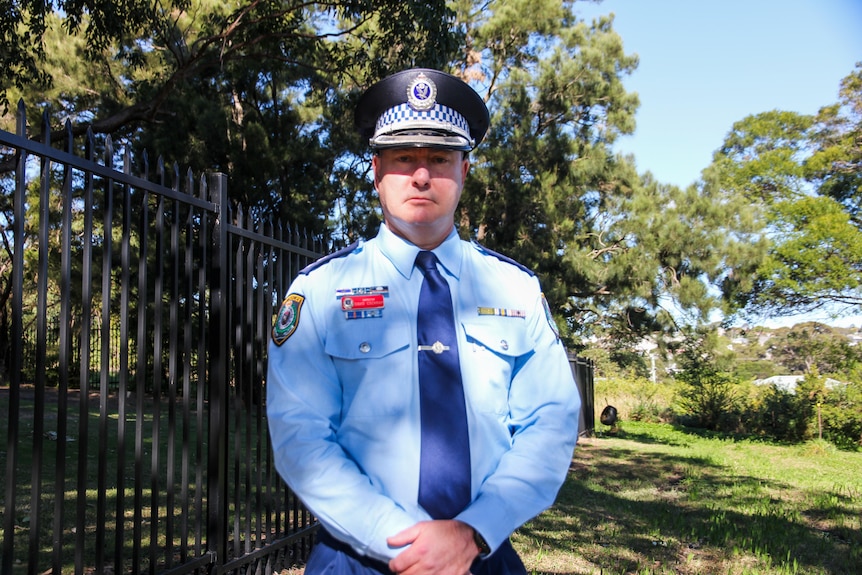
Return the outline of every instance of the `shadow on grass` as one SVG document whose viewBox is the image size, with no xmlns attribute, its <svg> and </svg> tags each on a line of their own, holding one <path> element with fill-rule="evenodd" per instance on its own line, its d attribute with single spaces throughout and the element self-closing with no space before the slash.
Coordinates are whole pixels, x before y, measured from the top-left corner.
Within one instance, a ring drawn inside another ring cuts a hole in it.
<svg viewBox="0 0 862 575">
<path fill-rule="evenodd" d="M 853 494 L 829 494 L 828 498 L 804 509 L 770 498 L 769 493 L 793 491 L 794 487 L 739 474 L 706 458 L 641 452 L 598 441 L 580 444 L 567 479 L 553 508 L 518 530 L 530 542 L 540 542 L 545 551 L 571 555 L 593 566 L 583 571 L 568 571 L 569 575 L 592 573 L 825 573 L 831 575 L 856 575 L 862 571 L 862 534 L 858 528 L 841 527 L 839 518 L 858 515 L 858 498 L 854 507 Z M 625 433 L 625 439 L 654 443 L 667 443 L 648 436 Z M 744 563 L 755 569 L 738 571 Z M 837 522 L 820 522 L 839 517 Z"/>
</svg>

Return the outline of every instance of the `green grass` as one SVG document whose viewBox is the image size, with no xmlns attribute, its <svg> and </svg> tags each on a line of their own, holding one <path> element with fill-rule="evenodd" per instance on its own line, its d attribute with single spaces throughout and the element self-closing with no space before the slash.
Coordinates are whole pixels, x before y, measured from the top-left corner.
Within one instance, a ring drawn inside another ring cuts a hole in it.
<svg viewBox="0 0 862 575">
<path fill-rule="evenodd" d="M 821 441 L 788 446 L 757 440 L 741 440 L 683 430 L 667 425 L 625 421 L 614 434 L 605 432 L 579 442 L 570 472 L 554 507 L 518 530 L 512 539 L 530 571 L 537 574 L 575 574 L 782 575 L 786 574 L 855 575 L 862 572 L 862 453 L 842 452 Z M 24 448 L 19 454 L 16 505 L 16 551 L 25 563 L 16 563 L 16 572 L 25 573 L 28 529 L 32 522 L 29 508 L 30 452 Z M 50 556 L 50 532 L 54 511 L 53 478 L 49 468 L 60 442 L 46 441 L 40 513 L 42 551 Z M 82 444 L 76 439 L 65 444 L 69 475 L 66 480 L 66 527 L 62 533 L 68 550 L 74 547 L 75 537 L 68 529 L 75 516 L 76 455 Z M 85 565 L 91 565 L 93 536 L 98 525 L 93 501 L 87 505 Z M 29 444 L 33 433 L 30 403 L 25 402 L 18 423 L 21 440 Z M 143 547 L 149 546 L 150 491 L 144 484 Z M 107 484 L 107 524 L 113 523 L 116 489 Z M 106 452 L 109 481 L 115 476 L 116 455 L 111 448 Z M 98 412 L 91 412 L 90 441 L 98 440 Z M 116 416 L 109 416 L 109 445 L 116 445 Z M 144 438 L 151 438 L 152 418 L 148 412 L 144 419 Z M 89 491 L 95 482 L 95 460 L 87 468 Z M 144 476 L 148 478 L 150 441 L 145 441 Z M 156 516 L 163 519 L 170 513 L 161 498 Z M 6 421 L 0 428 L 0 450 L 5 450 Z M 70 435 L 76 427 L 78 410 L 70 412 Z M 107 551 L 113 547 L 112 532 L 105 533 Z M 134 524 L 127 517 L 125 537 L 129 535 Z M 168 439 L 162 434 L 160 450 L 164 452 Z M 0 451 L 0 463 L 5 474 L 5 454 Z M 92 443 L 87 450 L 96 455 L 99 447 Z M 6 492 L 0 475 L 0 500 Z M 132 494 L 126 484 L 127 503 Z M 287 572 L 302 573 L 301 567 Z"/>
<path fill-rule="evenodd" d="M 531 572 L 566 574 L 676 574 L 777 575 L 792 574 L 855 575 L 862 572 L 862 453 L 841 452 L 820 441 L 791 447 L 766 442 L 707 437 L 663 424 L 624 422 L 614 435 L 605 433 L 579 442 L 569 475 L 554 507 L 517 531 L 512 540 Z"/>
</svg>

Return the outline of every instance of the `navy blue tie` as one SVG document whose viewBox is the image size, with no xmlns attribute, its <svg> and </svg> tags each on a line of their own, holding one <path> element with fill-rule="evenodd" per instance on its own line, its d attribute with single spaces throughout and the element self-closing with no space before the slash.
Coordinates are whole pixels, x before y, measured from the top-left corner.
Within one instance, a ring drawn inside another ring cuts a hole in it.
<svg viewBox="0 0 862 575">
<path fill-rule="evenodd" d="M 420 294 L 417 322 L 419 388 L 420 392 L 421 436 L 420 470 L 418 502 L 434 519 L 452 519 L 470 503 L 470 458 L 466 411 L 451 296 L 448 284 L 437 269 L 437 258 L 431 251 L 420 251 L 416 258 L 416 266 L 425 272 Z"/>
</svg>

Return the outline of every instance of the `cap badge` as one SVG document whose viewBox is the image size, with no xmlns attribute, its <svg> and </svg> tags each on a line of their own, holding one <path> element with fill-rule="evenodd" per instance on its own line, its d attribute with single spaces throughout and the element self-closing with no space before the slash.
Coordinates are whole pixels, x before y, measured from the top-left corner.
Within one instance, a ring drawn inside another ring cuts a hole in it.
<svg viewBox="0 0 862 575">
<path fill-rule="evenodd" d="M 422 111 L 431 109 L 436 103 L 437 88 L 433 81 L 428 78 L 424 73 L 420 73 L 408 86 L 407 91 L 407 96 L 408 104 L 416 110 Z"/>
</svg>

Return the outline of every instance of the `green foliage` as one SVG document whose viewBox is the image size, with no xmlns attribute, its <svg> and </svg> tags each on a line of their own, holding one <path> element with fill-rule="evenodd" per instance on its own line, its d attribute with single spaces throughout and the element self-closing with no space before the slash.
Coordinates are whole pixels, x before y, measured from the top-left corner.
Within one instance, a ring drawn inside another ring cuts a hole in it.
<svg viewBox="0 0 862 575">
<path fill-rule="evenodd" d="M 743 259 L 723 287 L 728 311 L 751 315 L 791 315 L 831 306 L 840 312 L 857 310 L 862 301 L 862 222 L 859 215 L 862 204 L 862 154 L 859 145 L 862 126 L 862 68 L 862 63 L 842 81 L 839 104 L 823 107 L 815 117 L 777 110 L 752 115 L 736 123 L 705 173 L 716 186 L 748 199 L 761 221 L 760 236 L 767 246 L 763 259 Z"/>
<path fill-rule="evenodd" d="M 857 346 L 851 346 L 849 340 L 835 329 L 827 325 L 815 322 L 807 322 L 788 329 L 779 330 L 769 341 L 767 351 L 776 362 L 784 367 L 787 373 L 804 374 L 814 371 L 826 374 L 838 374 L 850 371 L 862 361 L 862 350 Z"/>
<path fill-rule="evenodd" d="M 600 203 L 623 202 L 638 178 L 629 161 L 611 156 L 610 146 L 619 135 L 631 132 L 638 97 L 625 92 L 621 78 L 635 69 L 637 58 L 623 54 L 621 40 L 607 20 L 589 25 L 561 16 L 570 3 L 546 0 L 537 6 L 535 2 L 500 3 L 500 12 L 484 18 L 475 15 L 467 24 L 467 38 L 475 38 L 476 63 L 469 72 L 488 90 L 492 119 L 488 137 L 474 154 L 474 165 L 461 202 L 460 233 L 516 258 L 540 273 L 551 307 L 562 317 L 558 322 L 566 335 L 585 324 L 586 315 L 598 317 L 597 308 L 588 309 L 588 298 L 604 290 L 622 296 L 621 284 L 632 285 L 624 269 L 613 269 L 614 280 L 600 277 L 606 264 L 624 256 L 624 246 L 618 245 L 589 256 L 605 240 L 614 246 L 622 239 L 622 233 L 600 238 Z M 630 270 L 629 261 L 619 265 Z"/>
<path fill-rule="evenodd" d="M 828 390 L 820 405 L 818 415 L 822 430 L 823 437 L 840 448 L 850 450 L 862 450 L 862 370 L 857 369 L 847 384 Z"/>
<path fill-rule="evenodd" d="M 572 0 L 502 0 L 490 3 L 471 0 L 338 0 L 331 2 L 184 0 L 168 2 L 85 0 L 42 2 L 8 0 L 0 6 L 0 94 L 26 99 L 30 120 L 45 110 L 56 142 L 63 120 L 72 119 L 75 135 L 91 128 L 101 151 L 106 133 L 127 147 L 159 153 L 170 166 L 228 173 L 231 198 L 252 219 L 286 218 L 313 234 L 329 234 L 335 245 L 374 234 L 380 222 L 365 145 L 354 132 L 352 110 L 359 91 L 384 75 L 412 65 L 450 70 L 472 84 L 486 99 L 493 119 L 487 139 L 472 155 L 473 164 L 458 216 L 459 232 L 521 261 L 538 272 L 568 348 L 581 352 L 594 335 L 614 342 L 613 359 L 626 374 L 649 375 L 637 345 L 644 336 L 672 336 L 680 323 L 703 325 L 719 307 L 727 314 L 798 311 L 830 303 L 858 306 L 862 255 L 859 184 L 862 67 L 842 81 L 839 101 L 812 117 L 774 109 L 736 122 L 701 181 L 682 190 L 637 172 L 636 159 L 613 154 L 613 143 L 634 131 L 638 99 L 623 83 L 638 67 L 638 56 L 626 53 L 611 16 L 580 22 Z M 0 121 L 8 129 L 15 119 L 5 114 Z M 0 167 L 9 168 L 11 157 L 0 157 Z"/>
<path fill-rule="evenodd" d="M 729 372 L 722 370 L 716 361 L 715 342 L 708 334 L 706 338 L 692 337 L 684 348 L 680 361 L 680 371 L 674 376 L 684 384 L 680 392 L 678 403 L 684 423 L 714 431 L 737 431 L 739 427 L 741 400 L 738 382 Z"/>
<path fill-rule="evenodd" d="M 706 365 L 680 372 L 677 377 L 687 385 L 680 393 L 679 405 L 684 414 L 683 423 L 716 431 L 737 431 L 739 424 L 739 400 L 736 387 L 737 381 L 728 373 L 715 370 Z"/>
<path fill-rule="evenodd" d="M 766 379 L 775 375 L 779 375 L 779 367 L 773 361 L 767 360 L 755 360 L 751 361 L 738 361 L 734 366 L 732 372 L 735 378 L 741 381 L 749 381 L 757 379 Z"/>
<path fill-rule="evenodd" d="M 176 163 L 197 173 L 207 170 L 228 173 L 232 199 L 256 219 L 283 216 L 312 233 L 331 232 L 341 223 L 331 218 L 339 198 L 351 198 L 368 182 L 345 172 L 345 167 L 363 177 L 368 165 L 355 162 L 365 149 L 353 131 L 351 110 L 358 90 L 392 70 L 414 65 L 444 67 L 456 56 L 460 35 L 451 29 L 452 15 L 444 1 L 348 0 L 333 2 L 285 3 L 279 0 L 252 2 L 192 0 L 153 4 L 137 0 L 20 4 L 22 29 L 33 35 L 39 54 L 35 61 L 46 80 L 38 84 L 24 79 L 13 89 L 0 81 L 0 90 L 14 98 L 24 97 L 32 119 L 38 109 L 46 109 L 54 133 L 65 119 L 73 120 L 73 133 L 112 134 L 116 142 L 125 138 L 133 148 L 158 153 L 168 165 Z M 0 120 L 7 129 L 15 120 L 7 115 Z"/>
<path fill-rule="evenodd" d="M 745 432 L 750 434 L 763 435 L 777 440 L 793 442 L 799 442 L 810 438 L 811 412 L 810 403 L 800 398 L 800 396 L 774 386 L 769 386 L 759 400 L 748 405 L 745 411 Z"/>
</svg>

